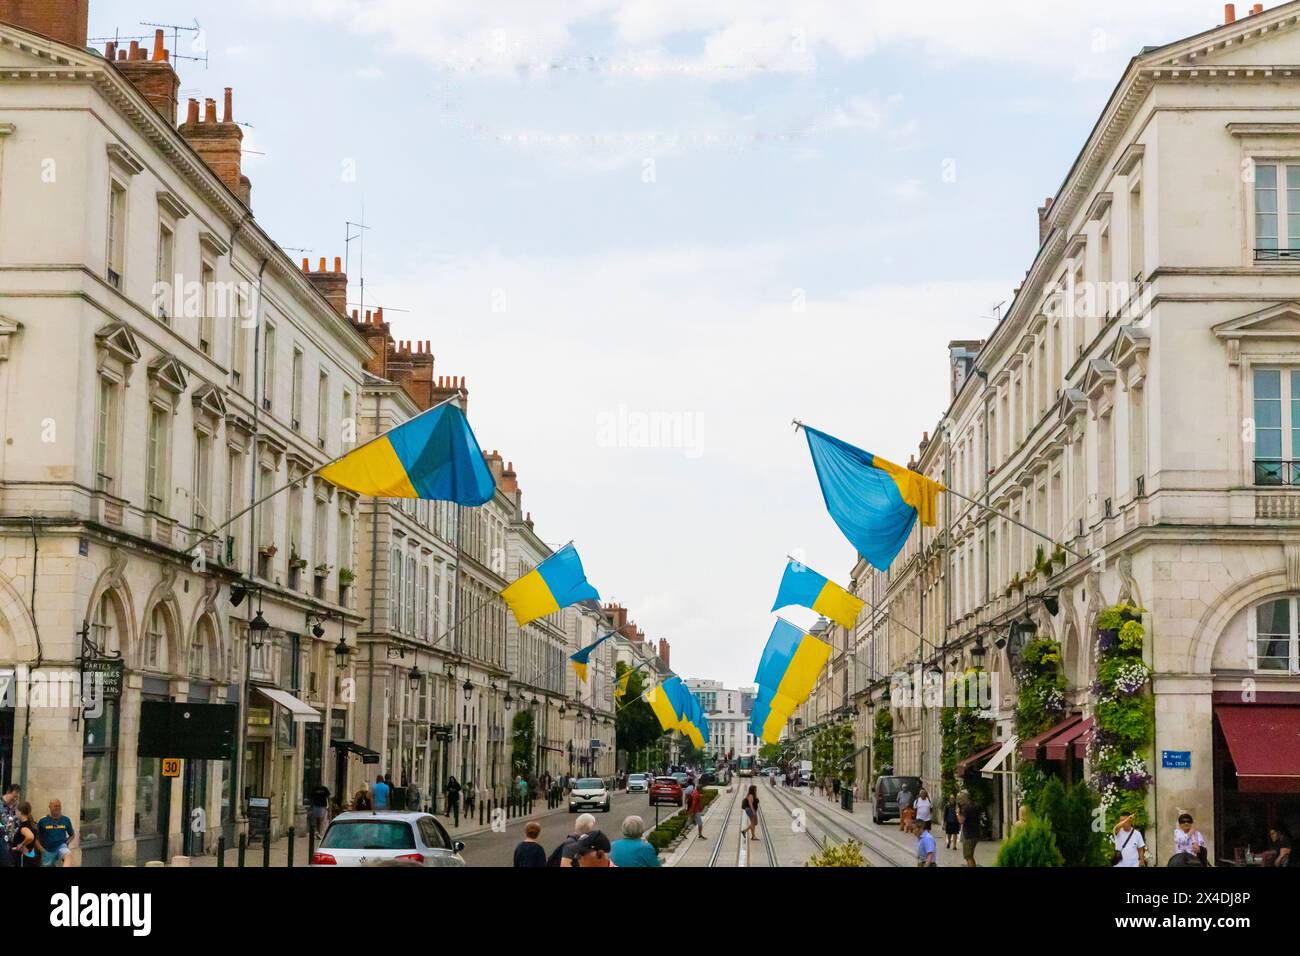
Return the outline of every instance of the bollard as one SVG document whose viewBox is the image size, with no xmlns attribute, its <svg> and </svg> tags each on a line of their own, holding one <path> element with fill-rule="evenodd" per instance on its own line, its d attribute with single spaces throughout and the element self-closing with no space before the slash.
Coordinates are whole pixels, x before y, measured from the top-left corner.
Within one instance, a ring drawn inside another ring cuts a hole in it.
<svg viewBox="0 0 1300 956">
<path fill-rule="evenodd" d="M 239 833 L 237 853 L 237 864 L 238 868 L 244 868 L 247 845 L 247 838 L 245 833 Z"/>
<path fill-rule="evenodd" d="M 314 822 L 309 826 L 308 835 L 308 851 L 307 855 L 309 864 L 315 853 L 315 846 L 317 834 L 317 829 Z"/>
<path fill-rule="evenodd" d="M 295 827 L 289 826 L 287 833 L 287 867 L 292 868 L 294 864 Z"/>
<path fill-rule="evenodd" d="M 454 801 L 453 806 L 453 814 L 454 826 L 458 828 L 459 827 L 460 809 L 459 801 Z"/>
<path fill-rule="evenodd" d="M 224 834 L 218 835 L 217 848 L 217 867 L 223 868 L 225 864 L 224 863 L 225 843 Z"/>
<path fill-rule="evenodd" d="M 271 848 L 269 832 L 269 827 L 262 839 L 263 853 L 263 860 L 262 864 L 263 868 L 270 868 L 270 856 Z"/>
<path fill-rule="evenodd" d="M 480 827 L 484 824 L 484 810 L 485 808 L 481 802 L 479 806 L 478 823 Z"/>
</svg>

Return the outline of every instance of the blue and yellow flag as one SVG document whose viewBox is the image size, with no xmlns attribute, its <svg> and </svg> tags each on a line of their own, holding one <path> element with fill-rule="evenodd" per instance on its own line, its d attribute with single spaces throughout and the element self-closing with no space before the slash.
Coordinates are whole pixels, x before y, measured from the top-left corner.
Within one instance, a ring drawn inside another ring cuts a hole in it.
<svg viewBox="0 0 1300 956">
<path fill-rule="evenodd" d="M 592 643 L 570 656 L 570 661 L 579 680 L 585 683 L 588 675 L 588 663 L 591 652 L 603 642 L 613 636 L 613 631 L 602 636 Z"/>
<path fill-rule="evenodd" d="M 677 729 L 679 724 L 675 709 L 662 683 L 647 692 L 644 697 L 665 732 Z"/>
<path fill-rule="evenodd" d="M 616 700 L 621 700 L 626 695 L 633 669 L 629 668 L 620 677 L 616 678 L 614 694 Z"/>
<path fill-rule="evenodd" d="M 539 566 L 504 589 L 501 594 L 521 627 L 541 617 L 582 601 L 599 600 L 599 593 L 587 582 L 580 558 L 572 544 L 568 544 L 544 561 Z"/>
<path fill-rule="evenodd" d="M 751 728 L 768 743 L 778 741 L 782 729 L 796 708 L 808 698 L 831 653 L 831 646 L 788 622 L 778 619 L 765 647 L 755 679 L 759 689 L 751 716 Z"/>
<path fill-rule="evenodd" d="M 851 630 L 865 603 L 835 583 L 802 564 L 789 560 L 780 584 L 773 611 L 792 605 L 802 606 L 813 610 Z"/>
<path fill-rule="evenodd" d="M 943 485 L 808 426 L 803 426 L 828 512 L 845 536 L 863 558 L 879 570 L 886 570 L 903 547 L 918 516 L 924 526 L 934 525 L 937 513 L 936 500 L 938 493 L 945 490 Z"/>
<path fill-rule="evenodd" d="M 379 497 L 445 500 L 468 506 L 480 506 L 493 498 L 496 483 L 464 414 L 456 405 L 448 403 L 429 410 L 393 428 L 323 468 L 319 475 L 335 485 L 361 494 Z"/>
</svg>

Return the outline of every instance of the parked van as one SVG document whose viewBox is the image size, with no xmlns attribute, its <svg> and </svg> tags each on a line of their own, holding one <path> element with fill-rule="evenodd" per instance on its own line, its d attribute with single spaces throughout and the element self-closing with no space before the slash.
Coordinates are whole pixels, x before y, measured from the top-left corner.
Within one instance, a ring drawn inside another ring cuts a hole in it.
<svg viewBox="0 0 1300 956">
<path fill-rule="evenodd" d="M 914 802 L 922 784 L 921 778 L 912 776 L 890 776 L 879 776 L 875 782 L 872 815 L 873 822 L 879 824 L 889 819 L 899 817 L 898 795 L 905 782 Z"/>
</svg>

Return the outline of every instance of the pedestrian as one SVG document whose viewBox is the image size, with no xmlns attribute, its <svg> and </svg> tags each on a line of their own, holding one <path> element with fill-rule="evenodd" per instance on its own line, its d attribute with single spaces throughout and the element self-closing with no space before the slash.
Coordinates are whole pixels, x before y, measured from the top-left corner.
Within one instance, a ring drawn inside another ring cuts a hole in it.
<svg viewBox="0 0 1300 956">
<path fill-rule="evenodd" d="M 460 783 L 454 775 L 449 775 L 445 789 L 447 800 L 447 814 L 451 815 L 453 808 L 458 808 L 460 803 L 461 787 Z"/>
<path fill-rule="evenodd" d="M 41 865 L 41 848 L 35 822 L 31 819 L 31 808 L 29 803 L 23 802 L 17 805 L 17 820 L 15 834 L 10 845 L 16 867 L 35 868 Z"/>
<path fill-rule="evenodd" d="M 1294 861 L 1294 855 L 1290 838 L 1275 824 L 1271 824 L 1268 831 L 1269 847 L 1275 854 L 1270 865 L 1274 867 L 1293 867 L 1297 865 Z"/>
<path fill-rule="evenodd" d="M 644 839 L 644 821 L 640 816 L 632 815 L 624 819 L 622 826 L 623 838 L 613 842 L 610 855 L 613 863 L 616 867 L 660 867 L 661 863 L 656 849 Z"/>
<path fill-rule="evenodd" d="M 521 803 L 526 803 L 528 798 L 529 787 L 527 779 L 521 774 L 518 779 L 518 784 L 519 798 Z"/>
<path fill-rule="evenodd" d="M 574 832 L 568 836 L 551 853 L 547 861 L 547 867 L 571 867 L 576 865 L 575 855 L 578 842 L 582 837 L 596 829 L 596 817 L 588 812 L 578 816 L 574 825 Z"/>
<path fill-rule="evenodd" d="M 932 802 L 929 797 L 928 792 L 924 787 L 921 787 L 913 804 L 916 822 L 930 823 L 932 819 Z"/>
<path fill-rule="evenodd" d="M 913 796 L 905 780 L 901 785 L 897 798 L 900 820 L 899 829 L 905 832 L 909 830 L 910 823 L 914 816 L 912 805 Z"/>
<path fill-rule="evenodd" d="M 747 816 L 747 825 L 742 830 L 742 834 L 747 828 L 751 840 L 757 841 L 756 830 L 758 821 L 759 799 L 756 786 L 750 785 L 743 801 L 744 810 Z"/>
<path fill-rule="evenodd" d="M 375 811 L 385 811 L 389 809 L 390 803 L 390 795 L 391 789 L 386 779 L 386 775 L 378 775 L 372 789 L 373 807 Z"/>
<path fill-rule="evenodd" d="M 951 795 L 946 799 L 943 810 L 946 849 L 954 850 L 958 848 L 958 836 L 960 832 L 957 803 L 955 797 Z"/>
<path fill-rule="evenodd" d="M 323 836 L 328 817 L 328 810 L 330 803 L 330 791 L 322 782 L 318 782 L 311 790 L 309 794 L 309 811 L 310 819 L 318 837 Z"/>
<path fill-rule="evenodd" d="M 936 844 L 931 832 L 931 822 L 927 820 L 922 820 L 918 818 L 912 822 L 912 831 L 917 838 L 917 846 L 916 851 L 918 867 L 937 867 L 936 854 Z"/>
<path fill-rule="evenodd" d="M 359 811 L 372 810 L 373 806 L 367 787 L 363 784 L 359 789 L 354 796 L 352 810 Z"/>
<path fill-rule="evenodd" d="M 57 798 L 48 802 L 49 815 L 40 819 L 36 825 L 36 832 L 43 851 L 42 866 L 62 867 L 70 854 L 76 835 L 72 821 L 62 813 L 61 801 Z"/>
<path fill-rule="evenodd" d="M 611 867 L 615 865 L 610 857 L 611 845 L 607 837 L 599 830 L 594 830 L 583 835 L 578 841 L 574 851 L 575 861 L 572 865 L 583 867 Z"/>
<path fill-rule="evenodd" d="M 1133 814 L 1126 813 L 1121 815 L 1112 832 L 1112 841 L 1114 848 L 1112 863 L 1113 867 L 1145 867 L 1145 844 L 1143 836 L 1133 825 Z"/>
<path fill-rule="evenodd" d="M 976 867 L 975 850 L 982 836 L 982 830 L 980 822 L 980 808 L 975 805 L 966 791 L 962 791 L 958 796 L 958 819 L 961 835 L 961 848 L 966 867 Z"/>
<path fill-rule="evenodd" d="M 682 803 L 683 807 L 687 807 L 695 789 L 692 777 L 688 776 L 682 788 Z"/>
<path fill-rule="evenodd" d="M 463 815 L 467 816 L 471 816 L 474 811 L 476 797 L 475 784 L 471 775 L 462 786 L 463 810 Z"/>
<path fill-rule="evenodd" d="M 1194 858 L 1198 861 L 1190 865 L 1208 866 L 1208 849 L 1206 841 L 1202 833 L 1194 827 L 1194 820 L 1190 813 L 1184 812 L 1178 816 L 1178 827 L 1174 832 L 1175 855 L 1186 854 Z"/>
<path fill-rule="evenodd" d="M 2 834 L 6 847 L 11 846 L 16 832 L 19 818 L 18 811 L 18 806 L 21 801 L 21 787 L 11 782 L 5 789 L 0 807 L 0 826 L 4 826 Z"/>
<path fill-rule="evenodd" d="M 514 854 L 513 867 L 518 868 L 545 868 L 547 864 L 547 856 L 545 851 L 538 841 L 541 833 L 541 825 L 535 821 L 530 821 L 525 825 L 524 832 L 525 839 L 517 845 Z"/>
<path fill-rule="evenodd" d="M 690 796 L 685 805 L 688 821 L 687 827 L 696 826 L 699 839 L 707 840 L 702 831 L 702 815 L 703 807 L 702 788 L 692 787 Z"/>
</svg>

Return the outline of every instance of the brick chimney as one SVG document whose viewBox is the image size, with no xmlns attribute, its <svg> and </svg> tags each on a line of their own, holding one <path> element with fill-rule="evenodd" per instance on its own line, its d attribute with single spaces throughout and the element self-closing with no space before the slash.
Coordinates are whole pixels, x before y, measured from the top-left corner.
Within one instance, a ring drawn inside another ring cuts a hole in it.
<svg viewBox="0 0 1300 956">
<path fill-rule="evenodd" d="M 468 390 L 463 376 L 438 376 L 436 380 L 430 383 L 429 400 L 429 408 L 455 396 L 459 398 L 458 404 L 462 411 L 466 411 L 468 402 Z"/>
<path fill-rule="evenodd" d="M 374 311 L 366 310 L 363 320 L 359 315 L 359 310 L 353 309 L 351 313 L 351 324 L 366 340 L 374 356 L 364 363 L 365 370 L 378 377 L 388 379 L 386 370 L 388 351 L 391 344 L 390 330 L 383 317 L 383 308 Z"/>
<path fill-rule="evenodd" d="M 658 656 L 664 667 L 670 669 L 670 647 L 669 643 L 666 639 L 660 638 L 658 644 Z"/>
<path fill-rule="evenodd" d="M 133 40 L 129 50 L 117 50 L 115 42 L 109 42 L 106 47 L 105 58 L 114 62 L 116 67 L 167 121 L 169 125 L 175 125 L 177 116 L 179 78 L 170 61 L 169 52 L 164 46 L 164 30 L 158 29 L 155 33 L 152 55 Z"/>
<path fill-rule="evenodd" d="M 1049 221 L 1049 215 L 1054 201 L 1053 197 L 1047 197 L 1043 206 L 1039 207 L 1038 212 L 1039 240 L 1040 248 L 1045 241 L 1051 229 Z"/>
<path fill-rule="evenodd" d="M 517 509 L 521 501 L 521 492 L 518 484 L 517 475 L 512 462 L 508 462 L 505 467 L 498 482 L 498 487 L 513 499 Z"/>
<path fill-rule="evenodd" d="M 241 171 L 242 130 L 232 119 L 232 88 L 225 88 L 223 117 L 218 122 L 215 99 L 207 98 L 201 119 L 198 99 L 189 99 L 187 120 L 178 128 L 180 132 L 210 168 L 247 206 L 251 203 L 251 182 Z"/>
<path fill-rule="evenodd" d="M 89 0 L 0 0 L 0 20 L 71 46 L 82 49 L 86 48 L 88 33 L 88 14 Z"/>
<path fill-rule="evenodd" d="M 341 257 L 334 257 L 332 272 L 327 270 L 327 261 L 325 257 L 319 258 L 319 269 L 312 273 L 308 258 L 302 259 L 302 271 L 311 283 L 340 315 L 347 316 L 347 275 L 343 271 Z"/>
<path fill-rule="evenodd" d="M 625 632 L 628 622 L 628 614 L 627 609 L 615 603 L 609 603 L 604 606 L 604 612 L 609 619 L 612 628 L 630 639 L 630 635 Z"/>
</svg>

